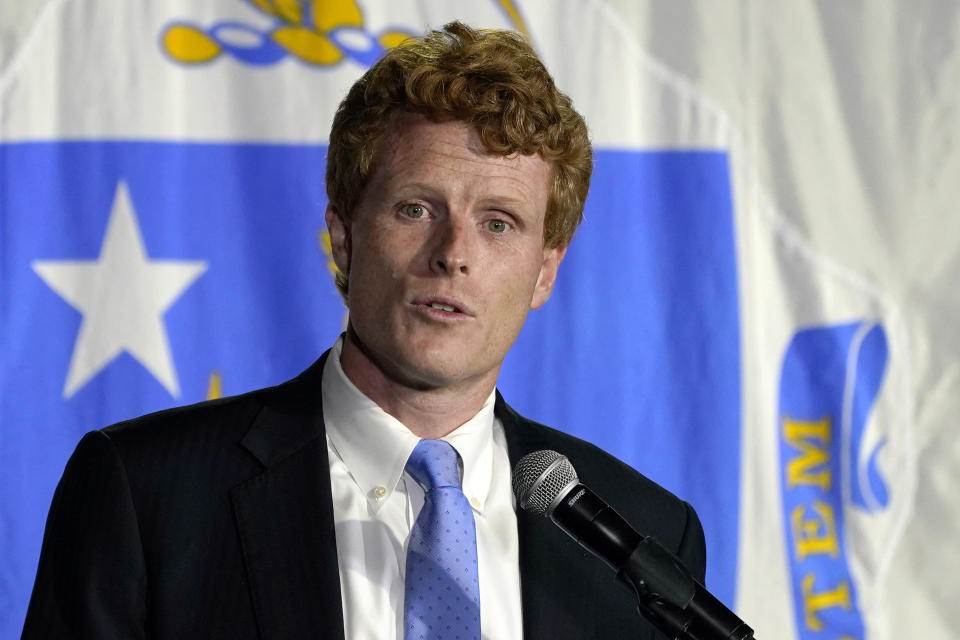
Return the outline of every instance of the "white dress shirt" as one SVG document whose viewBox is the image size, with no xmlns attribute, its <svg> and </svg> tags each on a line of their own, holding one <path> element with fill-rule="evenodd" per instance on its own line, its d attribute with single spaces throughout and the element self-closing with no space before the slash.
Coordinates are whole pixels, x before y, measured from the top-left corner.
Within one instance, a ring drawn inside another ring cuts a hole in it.
<svg viewBox="0 0 960 640">
<path fill-rule="evenodd" d="M 326 362 L 322 379 L 323 412 L 326 429 L 346 640 L 403 640 L 405 558 L 410 531 L 423 503 L 423 490 L 403 469 L 419 438 L 368 398 L 345 375 L 340 364 L 342 337 L 334 346 Z M 462 461 L 462 487 L 472 507 L 476 524 L 482 637 L 488 640 L 515 640 L 522 637 L 522 622 L 516 517 L 510 483 L 511 471 L 502 424 L 494 415 L 494 392 L 476 415 L 444 438 L 458 451 Z"/>
</svg>

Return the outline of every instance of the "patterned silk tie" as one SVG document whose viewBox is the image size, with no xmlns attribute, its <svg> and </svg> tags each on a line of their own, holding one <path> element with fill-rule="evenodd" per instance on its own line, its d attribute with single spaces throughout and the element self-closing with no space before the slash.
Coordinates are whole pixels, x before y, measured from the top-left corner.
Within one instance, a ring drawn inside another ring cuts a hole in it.
<svg viewBox="0 0 960 640">
<path fill-rule="evenodd" d="M 407 551 L 404 606 L 405 640 L 480 640 L 480 604 L 475 525 L 471 507 L 461 488 L 458 469 L 458 454 L 448 442 L 426 439 L 419 442 L 407 461 L 406 470 L 425 490 L 424 505 L 413 526 Z"/>
</svg>

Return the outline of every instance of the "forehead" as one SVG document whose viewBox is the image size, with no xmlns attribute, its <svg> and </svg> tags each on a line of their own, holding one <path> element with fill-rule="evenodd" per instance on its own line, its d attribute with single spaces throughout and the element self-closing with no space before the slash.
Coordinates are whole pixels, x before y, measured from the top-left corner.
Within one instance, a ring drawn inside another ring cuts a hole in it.
<svg viewBox="0 0 960 640">
<path fill-rule="evenodd" d="M 460 121 L 434 122 L 419 114 L 403 114 L 397 118 L 379 142 L 368 187 L 399 187 L 405 184 L 425 182 L 450 193 L 467 192 L 477 196 L 494 197 L 498 195 L 527 203 L 537 213 L 544 215 L 553 174 L 553 164 L 538 155 L 513 154 L 506 156 L 491 153 L 485 148 L 479 135 L 471 125 Z"/>
</svg>

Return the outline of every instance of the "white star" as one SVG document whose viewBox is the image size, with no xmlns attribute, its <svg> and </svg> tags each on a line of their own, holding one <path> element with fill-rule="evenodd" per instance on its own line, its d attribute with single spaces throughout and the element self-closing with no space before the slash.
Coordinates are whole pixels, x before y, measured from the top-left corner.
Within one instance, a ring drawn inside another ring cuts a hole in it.
<svg viewBox="0 0 960 640">
<path fill-rule="evenodd" d="M 121 181 L 118 185 L 99 258 L 95 260 L 62 260 L 34 261 L 31 266 L 39 276 L 68 303 L 84 315 L 74 348 L 63 393 L 65 399 L 70 397 L 125 350 L 130 353 L 175 397 L 179 395 L 179 388 L 163 317 L 165 312 L 208 266 L 202 261 L 148 260 L 126 185 Z"/>
</svg>

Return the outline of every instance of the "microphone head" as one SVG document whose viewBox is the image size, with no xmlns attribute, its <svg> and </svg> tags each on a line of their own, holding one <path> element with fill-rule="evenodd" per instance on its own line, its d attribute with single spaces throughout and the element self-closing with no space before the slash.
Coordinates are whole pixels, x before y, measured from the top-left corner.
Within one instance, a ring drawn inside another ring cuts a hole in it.
<svg viewBox="0 0 960 640">
<path fill-rule="evenodd" d="M 578 483 L 578 477 L 570 461 L 560 453 L 550 450 L 539 450 L 525 455 L 514 467 L 512 479 L 513 490 L 518 504 L 522 508 L 540 515 L 549 516 L 568 488 Z"/>
</svg>

